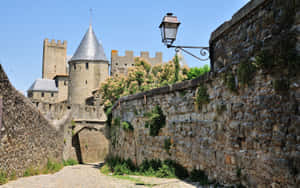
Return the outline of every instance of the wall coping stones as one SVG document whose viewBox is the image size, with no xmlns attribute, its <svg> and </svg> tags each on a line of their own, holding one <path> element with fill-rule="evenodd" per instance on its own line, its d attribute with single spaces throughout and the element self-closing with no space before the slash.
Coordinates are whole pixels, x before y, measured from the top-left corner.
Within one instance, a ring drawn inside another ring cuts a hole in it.
<svg viewBox="0 0 300 188">
<path fill-rule="evenodd" d="M 210 72 L 192 80 L 189 80 L 181 82 L 166 86 L 158 88 L 156 88 L 143 92 L 138 93 L 133 95 L 130 95 L 122 97 L 113 105 L 112 110 L 113 110 L 121 103 L 128 101 L 130 101 L 143 98 L 146 96 L 147 97 L 151 97 L 157 95 L 170 93 L 176 91 L 184 90 L 187 89 L 191 89 L 197 87 L 201 84 L 211 81 L 215 76 L 216 78 L 216 74 L 212 72 Z"/>
<path fill-rule="evenodd" d="M 221 25 L 214 31 L 212 33 L 210 38 L 210 42 L 214 41 L 216 39 L 221 35 L 227 31 L 228 29 L 232 27 L 238 23 L 244 18 L 256 9 L 266 2 L 271 0 L 252 0 L 249 2 L 237 12 L 232 16 L 231 20 L 225 22 Z"/>
</svg>

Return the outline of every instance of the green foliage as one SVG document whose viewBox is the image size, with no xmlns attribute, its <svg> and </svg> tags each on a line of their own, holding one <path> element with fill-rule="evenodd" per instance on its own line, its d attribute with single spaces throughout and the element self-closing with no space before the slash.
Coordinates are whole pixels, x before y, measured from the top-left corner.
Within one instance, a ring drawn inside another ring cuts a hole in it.
<svg viewBox="0 0 300 188">
<path fill-rule="evenodd" d="M 10 175 L 10 178 L 8 179 L 12 180 L 16 180 L 17 179 L 16 172 L 14 171 L 12 171 Z M 0 176 L 1 176 L 1 175 L 0 174 Z M 0 182 L 0 184 L 1 184 L 1 183 Z"/>
<path fill-rule="evenodd" d="M 105 110 L 105 113 L 107 117 L 106 125 L 109 127 L 111 127 L 112 123 L 112 106 L 107 106 Z"/>
<path fill-rule="evenodd" d="M 25 177 L 31 176 L 38 175 L 41 173 L 39 169 L 37 168 L 30 167 L 26 169 L 23 175 Z"/>
<path fill-rule="evenodd" d="M 100 170 L 102 171 L 106 174 L 108 174 L 109 170 L 115 175 L 121 175 L 126 174 L 150 176 L 161 177 L 165 178 L 166 177 L 173 177 L 184 178 L 188 177 L 188 173 L 186 169 L 174 161 L 170 160 L 166 160 L 162 162 L 161 160 L 157 159 L 147 160 L 147 159 L 142 162 L 140 166 L 135 166 L 130 159 L 124 160 L 119 157 L 113 157 L 111 156 L 106 159 L 106 164 L 107 166 Z"/>
<path fill-rule="evenodd" d="M 2 185 L 8 182 L 8 178 L 6 173 L 2 171 L 0 171 L 0 185 Z"/>
<path fill-rule="evenodd" d="M 47 162 L 46 169 L 45 168 L 45 173 L 54 173 L 62 169 L 63 168 L 63 164 L 58 162 L 53 161 L 49 159 Z"/>
<path fill-rule="evenodd" d="M 198 106 L 198 109 L 201 109 L 203 104 L 208 104 L 210 101 L 209 96 L 207 92 L 207 87 L 202 85 L 203 86 L 198 87 L 196 94 L 195 102 Z"/>
<path fill-rule="evenodd" d="M 113 125 L 117 127 L 120 127 L 121 123 L 120 122 L 120 117 L 117 117 L 113 118 Z"/>
<path fill-rule="evenodd" d="M 237 88 L 235 80 L 235 78 L 232 72 L 225 74 L 225 84 L 228 89 L 233 92 L 237 92 Z"/>
<path fill-rule="evenodd" d="M 207 176 L 204 171 L 195 169 L 193 169 L 190 174 L 190 180 L 194 182 L 200 182 L 200 185 L 208 185 L 212 183 L 209 181 Z"/>
<path fill-rule="evenodd" d="M 163 113 L 162 108 L 161 110 L 160 106 L 156 105 L 152 111 L 153 112 L 147 113 L 144 115 L 148 118 L 147 119 L 145 122 L 145 127 L 150 129 L 150 136 L 157 136 L 161 128 L 165 126 L 166 122 L 166 117 Z"/>
<path fill-rule="evenodd" d="M 169 151 L 171 146 L 171 142 L 170 138 L 168 138 L 164 140 L 164 148 L 168 154 L 170 154 Z"/>
<path fill-rule="evenodd" d="M 71 124 L 72 128 L 75 128 L 76 124 L 77 123 L 73 120 L 71 120 Z"/>
<path fill-rule="evenodd" d="M 198 67 L 190 68 L 190 69 L 187 74 L 188 80 L 194 79 L 201 76 L 202 75 L 203 75 L 210 71 L 210 67 L 207 65 L 202 66 L 204 67 Z"/>
<path fill-rule="evenodd" d="M 63 166 L 71 166 L 79 164 L 78 163 L 78 161 L 73 159 L 69 159 L 65 161 L 63 161 Z"/>
<path fill-rule="evenodd" d="M 134 129 L 134 128 L 130 122 L 124 121 L 121 123 L 123 130 L 128 131 L 133 131 Z"/>
<path fill-rule="evenodd" d="M 274 80 L 273 83 L 273 87 L 276 92 L 285 92 L 289 90 L 289 81 L 284 79 L 279 79 L 281 80 Z"/>
<path fill-rule="evenodd" d="M 237 73 L 239 82 L 243 85 L 249 84 L 253 77 L 256 70 L 256 68 L 253 63 L 245 61 L 241 62 L 238 66 Z"/>
<path fill-rule="evenodd" d="M 145 91 L 155 88 L 164 86 L 170 84 L 172 84 L 178 81 L 186 80 L 187 76 L 188 68 L 183 69 L 180 67 L 178 57 L 175 57 L 174 60 L 164 64 L 158 64 L 153 66 L 146 61 L 137 59 L 134 67 L 129 68 L 127 76 L 109 77 L 105 82 L 101 84 L 100 89 L 100 94 L 102 97 L 105 108 L 106 109 L 116 102 L 120 97 Z"/>
<path fill-rule="evenodd" d="M 179 74 L 180 68 L 179 59 L 177 55 L 175 55 L 174 60 L 175 70 L 174 79 L 174 83 L 176 83 L 179 79 Z"/>
</svg>

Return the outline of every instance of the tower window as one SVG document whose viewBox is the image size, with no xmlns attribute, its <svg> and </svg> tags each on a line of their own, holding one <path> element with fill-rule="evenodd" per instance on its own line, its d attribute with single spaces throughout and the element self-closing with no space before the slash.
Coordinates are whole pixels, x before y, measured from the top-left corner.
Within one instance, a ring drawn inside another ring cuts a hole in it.
<svg viewBox="0 0 300 188">
<path fill-rule="evenodd" d="M 67 84 L 67 82 L 65 80 L 64 83 L 65 87 Z"/>
<path fill-rule="evenodd" d="M 127 66 L 127 64 L 124 65 Z"/>
<path fill-rule="evenodd" d="M 89 82 L 86 80 L 85 83 L 86 84 Z"/>
<path fill-rule="evenodd" d="M 54 93 L 51 93 L 51 97 L 54 97 Z"/>
<path fill-rule="evenodd" d="M 75 71 L 76 69 L 76 64 L 73 65 L 74 69 Z"/>
<path fill-rule="evenodd" d="M 89 64 L 88 63 L 85 64 L 86 66 L 87 71 L 89 68 Z"/>
<path fill-rule="evenodd" d="M 41 95 L 41 97 L 44 97 L 44 92 L 42 92 Z"/>
</svg>

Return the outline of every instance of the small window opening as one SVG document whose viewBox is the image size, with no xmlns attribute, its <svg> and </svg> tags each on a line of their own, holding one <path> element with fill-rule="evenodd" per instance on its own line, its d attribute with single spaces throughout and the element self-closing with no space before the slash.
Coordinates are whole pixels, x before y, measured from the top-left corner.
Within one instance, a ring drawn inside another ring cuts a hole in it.
<svg viewBox="0 0 300 188">
<path fill-rule="evenodd" d="M 44 97 L 44 92 L 42 92 L 41 95 L 41 97 Z"/>
<path fill-rule="evenodd" d="M 124 65 L 127 66 L 127 64 Z"/>
<path fill-rule="evenodd" d="M 76 64 L 73 65 L 74 69 L 75 71 L 76 69 Z"/>
<path fill-rule="evenodd" d="M 86 64 L 86 68 L 88 71 L 89 67 L 89 64 L 87 62 Z"/>
<path fill-rule="evenodd" d="M 85 83 L 86 84 L 89 82 L 86 80 Z"/>
<path fill-rule="evenodd" d="M 54 97 L 54 93 L 51 93 L 51 97 Z"/>
<path fill-rule="evenodd" d="M 131 65 L 134 66 L 134 64 Z"/>
</svg>

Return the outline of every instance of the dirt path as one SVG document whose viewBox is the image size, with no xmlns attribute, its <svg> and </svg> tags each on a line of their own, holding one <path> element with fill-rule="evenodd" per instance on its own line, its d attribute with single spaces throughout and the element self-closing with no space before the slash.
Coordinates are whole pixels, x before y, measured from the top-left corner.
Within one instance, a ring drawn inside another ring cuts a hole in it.
<svg viewBox="0 0 300 188">
<path fill-rule="evenodd" d="M 127 188 L 136 187 L 141 188 L 146 186 L 141 185 L 137 185 L 132 181 L 119 179 L 101 174 L 98 167 L 94 165 L 77 165 L 63 168 L 62 170 L 54 174 L 43 175 L 21 178 L 15 181 L 12 181 L 4 185 L 0 186 L 0 188 Z M 147 177 L 136 177 L 141 180 L 147 184 L 155 184 L 155 188 L 189 188 L 196 187 L 176 179 L 166 179 Z"/>
</svg>

